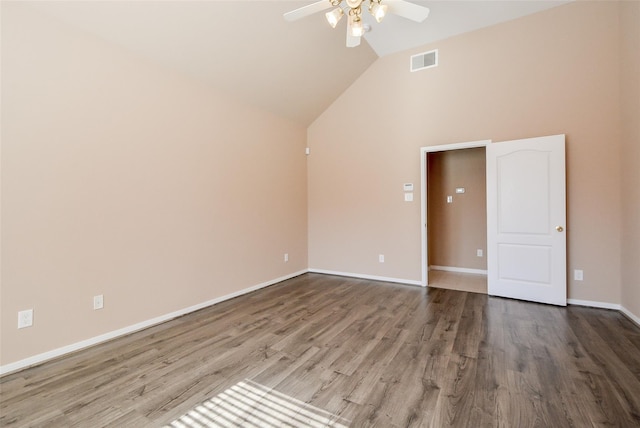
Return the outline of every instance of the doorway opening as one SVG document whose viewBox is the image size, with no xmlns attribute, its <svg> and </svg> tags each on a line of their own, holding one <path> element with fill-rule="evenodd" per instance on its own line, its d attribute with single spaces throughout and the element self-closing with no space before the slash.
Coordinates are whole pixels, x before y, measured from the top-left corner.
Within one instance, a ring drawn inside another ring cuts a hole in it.
<svg viewBox="0 0 640 428">
<path fill-rule="evenodd" d="M 427 147 L 421 148 L 422 182 L 422 285 L 466 291 L 487 293 L 487 261 L 486 257 L 487 245 L 486 196 L 486 147 L 491 141 L 484 141 Z"/>
</svg>

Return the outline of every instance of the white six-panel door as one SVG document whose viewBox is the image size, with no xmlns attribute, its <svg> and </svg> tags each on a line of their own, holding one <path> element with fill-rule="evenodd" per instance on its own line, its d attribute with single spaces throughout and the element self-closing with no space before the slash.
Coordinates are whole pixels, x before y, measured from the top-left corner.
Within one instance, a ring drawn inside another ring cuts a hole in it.
<svg viewBox="0 0 640 428">
<path fill-rule="evenodd" d="M 496 143 L 487 146 L 487 239 L 488 293 L 492 295 L 558 305 L 566 305 L 566 205 L 565 180 L 565 135 L 552 136 Z"/>
</svg>

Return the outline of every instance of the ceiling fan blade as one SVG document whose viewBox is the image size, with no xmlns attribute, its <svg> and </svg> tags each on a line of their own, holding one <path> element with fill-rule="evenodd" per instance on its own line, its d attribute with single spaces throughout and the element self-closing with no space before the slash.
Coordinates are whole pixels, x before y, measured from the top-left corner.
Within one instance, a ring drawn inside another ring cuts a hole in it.
<svg viewBox="0 0 640 428">
<path fill-rule="evenodd" d="M 347 27 L 346 38 L 346 47 L 356 47 L 360 45 L 361 41 L 361 37 L 356 37 L 352 35 L 351 34 L 349 27 Z"/>
<path fill-rule="evenodd" d="M 383 4 L 388 5 L 388 12 L 419 23 L 424 21 L 429 16 L 429 8 L 422 6 L 403 0 L 383 0 Z"/>
<path fill-rule="evenodd" d="M 332 7 L 330 0 L 321 0 L 319 1 L 300 8 L 288 12 L 283 15 L 286 20 L 291 22 L 330 8 Z"/>
</svg>

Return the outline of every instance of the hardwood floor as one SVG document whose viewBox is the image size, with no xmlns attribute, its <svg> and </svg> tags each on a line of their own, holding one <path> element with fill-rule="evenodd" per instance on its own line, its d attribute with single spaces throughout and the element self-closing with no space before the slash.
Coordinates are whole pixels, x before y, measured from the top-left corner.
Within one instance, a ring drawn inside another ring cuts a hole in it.
<svg viewBox="0 0 640 428">
<path fill-rule="evenodd" d="M 95 427 L 295 426 L 466 427 L 640 427 L 640 329 L 618 312 L 578 307 L 560 308 L 444 289 L 415 287 L 314 274 L 308 274 L 104 344 L 0 379 L 0 426 Z"/>
</svg>

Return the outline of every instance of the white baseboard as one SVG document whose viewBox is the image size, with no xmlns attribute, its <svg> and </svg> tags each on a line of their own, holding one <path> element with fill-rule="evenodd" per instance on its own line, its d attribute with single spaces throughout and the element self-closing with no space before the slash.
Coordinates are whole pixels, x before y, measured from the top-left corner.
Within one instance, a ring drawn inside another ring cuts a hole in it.
<svg viewBox="0 0 640 428">
<path fill-rule="evenodd" d="M 640 316 L 637 315 L 633 313 L 629 310 L 623 306 L 620 307 L 620 312 L 622 313 L 633 322 L 640 327 Z"/>
<path fill-rule="evenodd" d="M 223 296 L 192 306 L 157 317 L 116 330 L 85 340 L 30 357 L 16 362 L 0 366 L 0 376 L 1 376 L 39 364 L 46 361 L 122 336 L 153 326 L 184 315 L 216 304 L 251 292 L 298 276 L 307 272 L 307 270 L 304 270 L 287 275 Z"/>
<path fill-rule="evenodd" d="M 421 281 L 417 280 L 400 279 L 396 278 L 378 276 L 363 274 L 352 273 L 344 272 L 332 271 L 320 269 L 309 269 L 308 272 L 313 273 L 341 276 L 357 278 L 362 279 L 367 279 L 377 281 L 390 282 L 411 285 L 423 286 L 422 285 Z"/>
<path fill-rule="evenodd" d="M 621 305 L 612 303 L 592 301 L 573 299 L 567 299 L 567 303 L 570 305 L 584 306 L 589 307 L 607 309 L 617 310 L 621 310 Z"/>
<path fill-rule="evenodd" d="M 605 302 L 589 301 L 573 299 L 567 299 L 567 303 L 571 305 L 583 306 L 597 308 L 616 310 L 620 312 L 633 322 L 640 327 L 640 317 L 629 310 L 623 306 L 619 304 L 607 303 Z"/>
<path fill-rule="evenodd" d="M 486 270 L 466 268 L 454 267 L 442 266 L 433 265 L 429 266 L 429 270 L 435 270 L 452 272 L 465 273 L 483 275 L 487 275 L 488 271 Z"/>
</svg>

